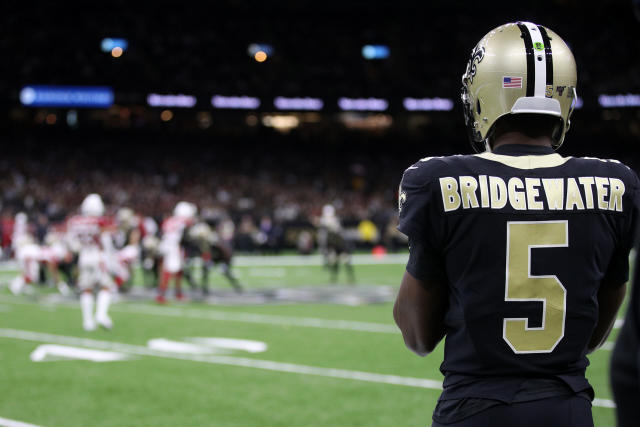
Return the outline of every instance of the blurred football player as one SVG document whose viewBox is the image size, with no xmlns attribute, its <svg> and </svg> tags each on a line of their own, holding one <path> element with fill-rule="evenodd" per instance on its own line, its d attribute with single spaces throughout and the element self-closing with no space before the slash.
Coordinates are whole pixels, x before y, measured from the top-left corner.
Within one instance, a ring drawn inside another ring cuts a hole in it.
<svg viewBox="0 0 640 427">
<path fill-rule="evenodd" d="M 145 286 L 152 288 L 158 286 L 159 280 L 159 266 L 161 263 L 161 255 L 159 251 L 158 225 L 154 219 L 150 217 L 144 217 L 141 221 L 141 236 L 140 255 L 142 266 L 143 277 Z"/>
<path fill-rule="evenodd" d="M 215 265 L 219 266 L 221 272 L 235 291 L 239 293 L 243 291 L 242 285 L 233 273 L 231 265 L 233 256 L 232 242 L 233 238 L 233 230 L 228 228 L 234 224 L 229 220 L 208 216 L 205 220 L 198 223 L 190 230 L 191 239 L 196 242 L 201 257 L 202 269 L 202 279 L 201 286 L 203 295 L 208 295 L 209 291 L 209 276 L 210 272 Z M 224 233 L 227 238 L 222 238 Z"/>
<path fill-rule="evenodd" d="M 70 240 L 77 249 L 78 253 L 78 284 L 83 321 L 83 328 L 88 331 L 96 329 L 96 324 L 108 329 L 113 328 L 113 323 L 108 313 L 109 306 L 111 301 L 111 294 L 114 290 L 114 283 L 108 271 L 109 258 L 113 255 L 113 244 L 112 240 L 113 224 L 103 216 L 105 211 L 104 205 L 100 195 L 94 193 L 88 195 L 83 201 L 80 208 L 80 215 L 73 216 L 68 220 L 67 231 Z M 97 288 L 97 297 L 95 301 L 96 310 L 94 316 L 94 292 Z"/>
<path fill-rule="evenodd" d="M 109 259 L 109 270 L 113 277 L 115 284 L 120 292 L 126 292 L 130 289 L 132 277 L 132 267 L 134 262 L 139 259 L 140 253 L 140 233 L 138 229 L 134 227 L 128 235 L 128 243 L 123 247 L 119 249 L 115 249 Z"/>
<path fill-rule="evenodd" d="M 526 21 L 503 25 L 489 32 L 474 48 L 462 80 L 462 100 L 471 141 L 478 155 L 424 158 L 405 170 L 399 192 L 399 229 L 409 237 L 410 256 L 394 308 L 394 317 L 409 348 L 422 357 L 431 352 L 445 335 L 444 361 L 440 367 L 444 377 L 443 391 L 433 415 L 433 426 L 594 426 L 590 406 L 595 393 L 586 378 L 587 354 L 599 348 L 607 337 L 624 296 L 628 272 L 628 258 L 638 218 L 639 181 L 634 171 L 616 161 L 566 157 L 555 153 L 564 140 L 576 95 L 576 68 L 574 58 L 564 41 L 550 29 Z"/>
<path fill-rule="evenodd" d="M 209 231 L 207 225 L 202 222 L 197 222 L 185 228 L 180 244 L 184 252 L 184 261 L 183 276 L 189 285 L 193 295 L 198 288 L 195 275 L 197 267 L 201 267 L 203 273 L 206 268 L 203 262 L 203 255 L 207 250 L 208 244 L 207 240 Z M 202 283 L 201 291 L 205 292 L 206 283 Z"/>
<path fill-rule="evenodd" d="M 71 273 L 65 268 L 73 261 L 73 255 L 65 243 L 64 238 L 58 231 L 50 230 L 45 236 L 44 243 L 41 247 L 41 259 L 45 264 L 50 278 L 48 279 L 57 287 L 61 294 L 65 295 L 70 295 L 71 291 L 67 282 L 60 276 L 61 270 L 67 275 L 67 281 L 72 281 Z"/>
<path fill-rule="evenodd" d="M 353 268 L 351 262 L 351 251 L 340 221 L 335 212 L 335 207 L 330 204 L 323 206 L 321 218 L 319 220 L 318 241 L 325 260 L 325 265 L 330 269 L 330 280 L 333 284 L 337 281 L 338 273 L 340 264 L 344 264 L 348 277 L 349 282 L 353 283 L 355 279 Z"/>
<path fill-rule="evenodd" d="M 208 284 L 208 277 L 209 271 L 213 266 L 218 265 L 222 273 L 237 293 L 241 293 L 243 291 L 243 287 L 233 273 L 231 268 L 232 262 L 233 251 L 230 244 L 226 241 L 222 239 L 216 231 L 212 231 L 209 237 L 208 244 L 208 252 L 203 253 L 203 258 L 205 262 L 205 266 L 208 267 L 204 272 L 203 279 L 203 284 Z M 208 288 L 205 288 L 205 293 L 208 293 Z"/>
<path fill-rule="evenodd" d="M 31 285 L 38 282 L 40 270 L 40 263 L 42 252 L 40 246 L 36 244 L 34 238 L 25 230 L 14 237 L 12 243 L 14 254 L 19 267 L 19 274 L 9 284 L 10 291 L 15 295 L 25 292 L 33 292 Z"/>
<path fill-rule="evenodd" d="M 13 225 L 13 229 L 11 237 L 11 244 L 14 254 L 16 253 L 18 245 L 24 243 L 24 240 L 20 239 L 30 233 L 29 232 L 28 217 L 26 213 L 22 212 L 18 212 L 15 216 Z"/>
<path fill-rule="evenodd" d="M 180 300 L 184 298 L 181 287 L 181 281 L 183 273 L 184 261 L 184 251 L 181 242 L 186 228 L 193 223 L 196 212 L 196 206 L 188 202 L 182 201 L 177 203 L 174 209 L 173 215 L 164 221 L 162 225 L 162 236 L 159 247 L 159 250 L 162 255 L 162 272 L 158 292 L 156 299 L 157 303 L 166 303 L 166 298 L 165 294 L 171 279 L 175 280 L 175 297 Z"/>
</svg>

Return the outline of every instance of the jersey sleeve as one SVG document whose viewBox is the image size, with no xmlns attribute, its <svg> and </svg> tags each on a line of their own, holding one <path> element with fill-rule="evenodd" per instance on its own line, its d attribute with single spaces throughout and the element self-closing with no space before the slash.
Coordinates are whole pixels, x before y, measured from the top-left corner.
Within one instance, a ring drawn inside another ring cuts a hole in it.
<svg viewBox="0 0 640 427">
<path fill-rule="evenodd" d="M 618 238 L 618 244 L 607 269 L 603 282 L 610 286 L 621 286 L 627 282 L 629 278 L 629 253 L 638 240 L 640 221 L 640 182 L 637 176 L 633 171 L 629 170 L 630 177 L 626 194 L 627 196 L 626 204 L 629 208 L 629 213 L 624 218 L 617 230 Z"/>
<path fill-rule="evenodd" d="M 428 234 L 428 214 L 427 210 L 430 206 L 429 181 L 424 172 L 417 166 L 411 166 L 403 175 L 400 185 L 398 205 L 399 213 L 399 221 L 398 230 L 412 239 L 421 239 L 424 235 Z"/>
<path fill-rule="evenodd" d="M 446 280 L 445 266 L 441 234 L 443 229 L 442 223 L 442 215 L 438 212 L 439 204 L 433 200 L 433 190 L 427 166 L 418 164 L 406 169 L 401 182 L 399 192 L 399 221 L 398 230 L 409 237 L 409 244 L 410 256 L 406 269 L 413 276 L 422 281 L 442 281 Z"/>
</svg>

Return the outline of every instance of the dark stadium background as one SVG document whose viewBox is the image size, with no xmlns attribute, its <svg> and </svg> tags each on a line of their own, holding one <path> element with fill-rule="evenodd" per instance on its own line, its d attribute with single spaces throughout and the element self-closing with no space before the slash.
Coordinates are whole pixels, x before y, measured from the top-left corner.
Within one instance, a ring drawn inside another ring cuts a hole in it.
<svg viewBox="0 0 640 427">
<path fill-rule="evenodd" d="M 256 2 L 246 0 L 203 2 L 143 2 L 119 0 L 102 2 L 4 2 L 0 28 L 0 129 L 3 141 L 0 162 L 0 187 L 3 219 L 23 209 L 44 223 L 59 220 L 75 209 L 88 192 L 101 192 L 111 210 L 123 205 L 159 218 L 170 212 L 177 200 L 188 198 L 203 207 L 213 205 L 225 209 L 238 225 L 244 220 L 257 225 L 266 217 L 285 227 L 305 228 L 326 203 L 337 202 L 339 215 L 350 225 L 369 218 L 383 231 L 395 219 L 396 191 L 403 169 L 421 157 L 470 152 L 459 103 L 460 78 L 472 47 L 488 30 L 511 20 L 529 20 L 550 27 L 568 42 L 578 64 L 578 93 L 584 105 L 574 113 L 571 129 L 560 152 L 564 155 L 615 158 L 636 169 L 640 168 L 640 111 L 638 107 L 603 108 L 597 103 L 600 94 L 640 94 L 640 27 L 632 0 L 585 2 L 576 0 L 455 2 L 442 0 L 419 2 L 334 1 Z M 19 93 L 25 85 L 109 85 L 115 93 L 114 106 L 104 109 L 77 109 L 59 108 L 33 108 L 20 105 Z M 273 114 L 272 101 L 275 96 L 322 98 L 325 106 L 321 112 L 294 113 L 300 124 L 287 132 L 263 125 L 265 115 Z M 387 112 L 345 113 L 336 108 L 338 97 L 380 97 L 390 101 Z M 257 110 L 214 110 L 209 101 L 214 94 L 256 96 L 263 102 Z M 403 97 L 436 97 L 452 99 L 455 105 L 452 111 L 408 112 L 402 106 Z M 195 95 L 198 101 L 194 108 L 153 108 L 145 100 L 149 93 Z M 130 44 L 119 59 L 99 49 L 104 37 L 122 37 Z M 391 49 L 388 60 L 364 60 L 360 52 L 364 44 L 385 44 Z M 258 42 L 271 44 L 275 51 L 261 64 L 247 54 L 247 45 Z M 172 110 L 169 121 L 160 117 L 165 109 Z"/>
</svg>

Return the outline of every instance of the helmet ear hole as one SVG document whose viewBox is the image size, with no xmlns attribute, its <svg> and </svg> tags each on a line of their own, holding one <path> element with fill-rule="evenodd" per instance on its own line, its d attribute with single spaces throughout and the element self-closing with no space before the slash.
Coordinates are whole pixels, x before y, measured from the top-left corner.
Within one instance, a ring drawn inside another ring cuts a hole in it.
<svg viewBox="0 0 640 427">
<path fill-rule="evenodd" d="M 555 150 L 556 149 L 559 148 L 563 141 L 564 135 L 566 131 L 565 126 L 565 124 L 563 120 L 558 120 L 557 124 L 556 125 L 553 129 L 552 135 L 551 137 L 553 142 L 553 146 Z"/>
<path fill-rule="evenodd" d="M 481 105 L 479 99 L 477 99 L 476 102 L 476 108 L 477 114 L 481 114 Z"/>
</svg>

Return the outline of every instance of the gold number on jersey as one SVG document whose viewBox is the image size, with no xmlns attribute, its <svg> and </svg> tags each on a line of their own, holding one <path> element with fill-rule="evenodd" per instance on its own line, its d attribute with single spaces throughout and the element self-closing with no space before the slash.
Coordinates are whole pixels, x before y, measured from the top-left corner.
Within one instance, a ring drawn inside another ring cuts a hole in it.
<svg viewBox="0 0 640 427">
<path fill-rule="evenodd" d="M 568 247 L 568 221 L 533 221 L 529 222 L 507 222 L 506 278 L 505 291 L 505 301 L 542 301 L 542 323 L 540 327 L 529 327 L 529 318 L 505 318 L 503 325 L 503 338 L 515 353 L 551 353 L 564 336 L 566 303 L 566 289 L 555 275 L 531 276 L 531 264 L 532 248 Z"/>
</svg>

